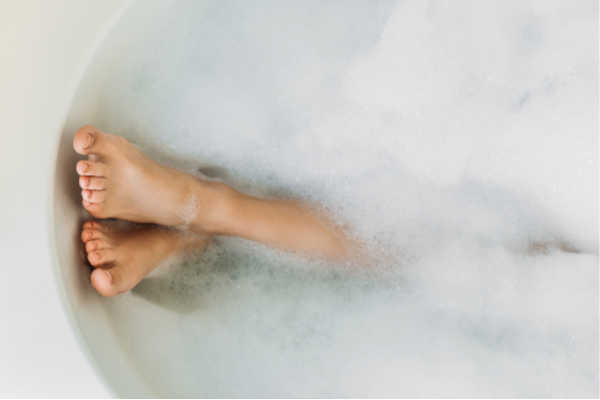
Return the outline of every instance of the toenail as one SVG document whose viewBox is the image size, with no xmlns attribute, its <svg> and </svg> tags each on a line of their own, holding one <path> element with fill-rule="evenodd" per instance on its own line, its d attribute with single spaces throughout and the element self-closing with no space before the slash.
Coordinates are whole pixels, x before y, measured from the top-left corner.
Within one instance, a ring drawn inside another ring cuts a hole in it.
<svg viewBox="0 0 600 400">
<path fill-rule="evenodd" d="M 104 271 L 104 272 L 108 280 L 108 282 L 112 284 L 112 276 L 109 271 L 105 270 Z"/>
<path fill-rule="evenodd" d="M 94 139 L 91 133 L 87 133 L 86 138 L 84 144 L 84 148 L 87 148 L 93 143 Z"/>
</svg>

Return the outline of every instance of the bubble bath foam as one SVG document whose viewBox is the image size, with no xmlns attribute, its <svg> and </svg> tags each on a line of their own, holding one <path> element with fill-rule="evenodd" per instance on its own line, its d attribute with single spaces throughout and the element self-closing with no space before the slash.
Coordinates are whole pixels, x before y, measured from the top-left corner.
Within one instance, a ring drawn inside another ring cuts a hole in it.
<svg viewBox="0 0 600 400">
<path fill-rule="evenodd" d="M 318 203 L 351 229 L 381 260 L 374 266 L 344 266 L 313 262 L 236 238 L 218 238 L 204 254 L 158 270 L 130 293 L 101 301 L 121 350 L 152 393 L 165 396 L 549 396 L 598 396 L 597 96 L 597 2 L 548 1 L 313 1 L 289 2 L 263 1 L 141 2 L 132 4 L 96 53 L 75 99 L 68 126 L 90 123 L 129 139 L 157 160 L 185 169 L 213 168 L 219 178 L 241 190 L 264 196 L 287 196 Z"/>
</svg>

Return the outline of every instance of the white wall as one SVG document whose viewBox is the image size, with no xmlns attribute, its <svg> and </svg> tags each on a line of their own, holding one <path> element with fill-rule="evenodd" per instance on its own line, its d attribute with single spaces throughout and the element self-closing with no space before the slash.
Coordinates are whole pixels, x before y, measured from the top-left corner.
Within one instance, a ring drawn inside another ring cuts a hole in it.
<svg viewBox="0 0 600 400">
<path fill-rule="evenodd" d="M 0 112 L 0 184 L 2 188 L 0 201 L 0 251 L 2 255 L 0 286 L 0 396 L 108 396 L 108 392 L 88 363 L 71 331 L 57 293 L 48 254 L 47 229 L 48 178 L 57 134 L 81 64 L 85 61 L 99 32 L 123 4 L 123 0 L 95 1 L 58 0 L 54 1 L 0 1 Z"/>
</svg>

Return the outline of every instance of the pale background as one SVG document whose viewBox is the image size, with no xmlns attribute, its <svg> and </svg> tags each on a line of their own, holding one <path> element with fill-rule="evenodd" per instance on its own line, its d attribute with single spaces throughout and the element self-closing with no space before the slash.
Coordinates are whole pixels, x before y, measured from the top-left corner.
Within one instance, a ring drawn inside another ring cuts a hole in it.
<svg viewBox="0 0 600 400">
<path fill-rule="evenodd" d="M 62 124 L 69 99 L 82 66 L 88 59 L 98 35 L 122 6 L 124 1 L 93 1 L 12 2 L 0 0 L 0 47 L 3 51 L 0 66 L 0 119 L 3 123 L 0 144 L 2 198 L 0 205 L 0 222 L 4 228 L 0 234 L 0 250 L 3 256 L 4 273 L 0 282 L 0 303 L 2 319 L 0 326 L 0 396 L 106 396 L 110 394 L 87 362 L 70 328 L 57 295 L 49 259 L 47 213 L 49 190 L 48 178 L 57 132 Z M 423 168 L 422 173 L 431 172 Z"/>
<path fill-rule="evenodd" d="M 0 396 L 106 396 L 110 395 L 85 358 L 72 332 L 56 291 L 47 242 L 48 171 L 57 128 L 61 123 L 78 73 L 93 47 L 97 35 L 125 2 L 118 0 L 89 1 L 64 0 L 60 1 L 0 1 L 0 119 L 2 126 L 0 137 L 0 181 L 2 188 L 0 199 L 0 252 L 2 256 L 0 286 Z"/>
</svg>

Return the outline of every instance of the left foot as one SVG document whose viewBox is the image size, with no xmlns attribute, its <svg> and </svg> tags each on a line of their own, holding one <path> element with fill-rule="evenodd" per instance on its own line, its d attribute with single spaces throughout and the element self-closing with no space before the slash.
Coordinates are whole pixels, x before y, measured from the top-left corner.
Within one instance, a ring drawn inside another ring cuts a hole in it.
<svg viewBox="0 0 600 400">
<path fill-rule="evenodd" d="M 228 189 L 223 183 L 202 181 L 193 176 L 155 162 L 122 137 L 103 132 L 89 125 L 81 128 L 74 134 L 73 145 L 76 152 L 87 156 L 88 160 L 80 160 L 76 165 L 82 197 L 82 206 L 95 218 L 115 218 L 135 222 L 156 224 L 166 226 L 187 226 L 193 224 L 195 231 L 211 232 L 218 229 L 219 224 L 227 208 Z"/>
<path fill-rule="evenodd" d="M 91 282 L 95 289 L 103 296 L 113 296 L 127 291 L 133 288 L 149 273 L 169 257 L 188 251 L 199 251 L 205 248 L 209 240 L 206 236 L 190 234 L 155 226 L 124 229 L 119 229 L 102 222 L 94 221 L 86 221 L 83 226 L 81 238 L 85 246 L 88 261 L 95 268 L 91 275 Z"/>
</svg>

